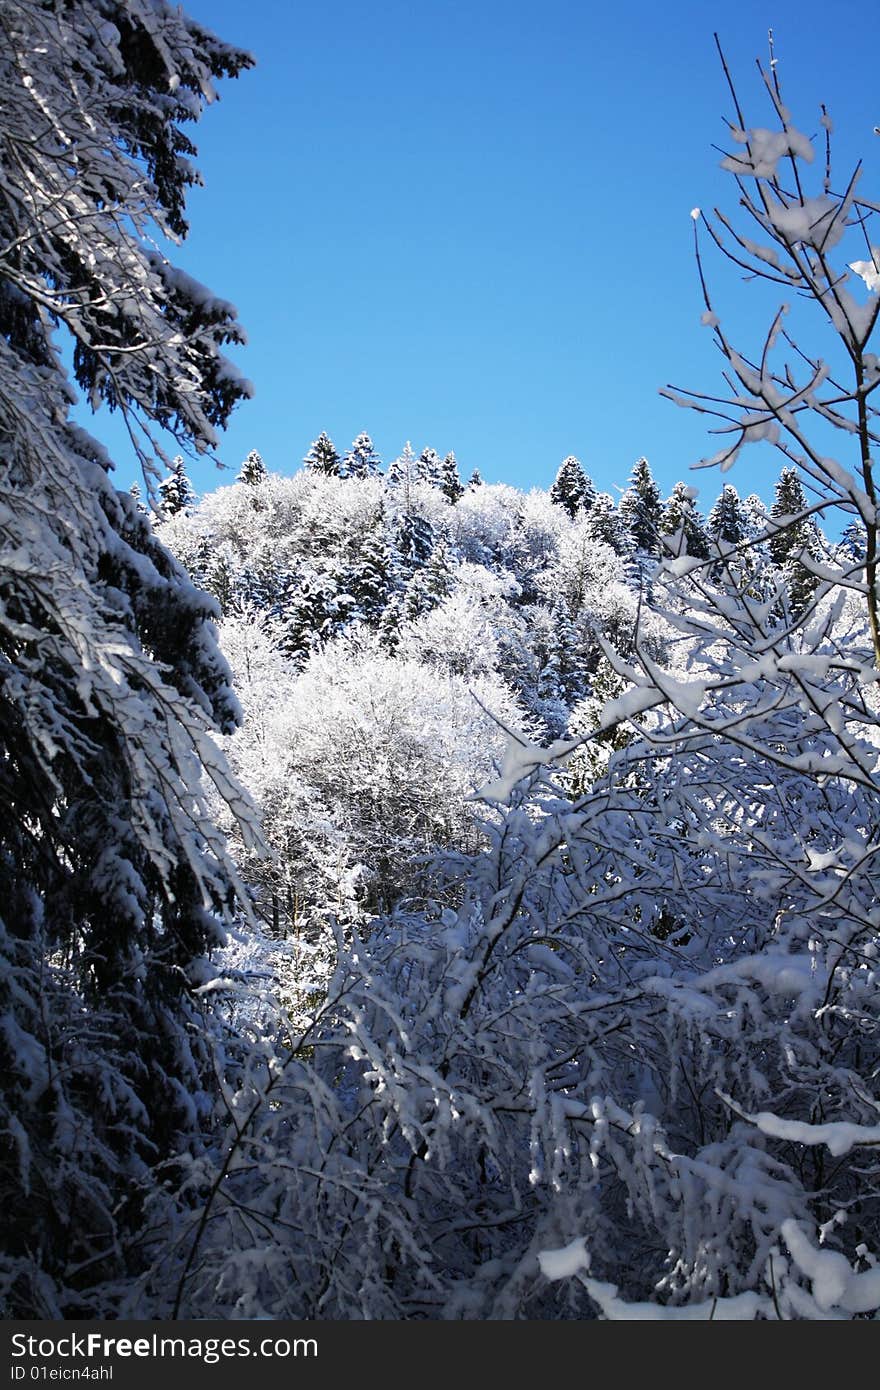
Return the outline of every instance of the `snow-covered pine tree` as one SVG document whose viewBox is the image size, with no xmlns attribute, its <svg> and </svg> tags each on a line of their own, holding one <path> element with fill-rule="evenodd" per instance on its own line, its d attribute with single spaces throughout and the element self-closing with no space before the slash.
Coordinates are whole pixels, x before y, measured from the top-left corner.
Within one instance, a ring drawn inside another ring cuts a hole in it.
<svg viewBox="0 0 880 1390">
<path fill-rule="evenodd" d="M 417 475 L 419 480 L 436 487 L 442 487 L 443 477 L 443 464 L 435 449 L 428 446 L 423 449 L 419 457 Z"/>
<path fill-rule="evenodd" d="M 150 1255 L 143 1227 L 146 1202 L 161 1203 L 152 1166 L 194 1153 L 215 1083 L 204 1044 L 205 1005 L 193 992 L 209 975 L 204 953 L 221 938 L 220 920 L 234 902 L 236 875 L 206 811 L 202 773 L 246 820 L 246 804 L 208 733 L 232 729 L 237 710 L 226 665 L 215 644 L 213 600 L 194 589 L 130 496 L 113 489 L 106 451 L 69 417 L 72 390 L 52 335 L 61 325 L 73 339 L 73 375 L 93 405 L 103 400 L 124 414 L 137 441 L 160 424 L 202 452 L 216 445 L 215 429 L 248 389 L 220 350 L 243 337 L 230 306 L 173 266 L 154 246 L 155 229 L 183 237 L 185 192 L 197 179 L 184 126 L 199 115 L 216 79 L 251 62 L 171 5 L 108 0 L 95 5 L 47 5 L 38 0 L 0 0 L 0 360 L 0 959 L 0 1202 L 4 1215 L 0 1300 L 6 1317 L 98 1316 L 109 1307 L 93 1290 L 135 1270 Z M 141 459 L 157 475 L 146 444 Z"/>
<path fill-rule="evenodd" d="M 241 468 L 236 481 L 251 486 L 257 486 L 265 480 L 267 476 L 266 466 L 261 456 L 257 450 L 251 450 L 242 464 Z"/>
<path fill-rule="evenodd" d="M 321 432 L 317 439 L 312 442 L 303 460 L 304 466 L 314 472 L 331 476 L 340 476 L 340 462 L 338 454 L 330 438 L 325 432 Z"/>
<path fill-rule="evenodd" d="M 748 536 L 748 521 L 736 489 L 732 484 L 725 484 L 708 515 L 706 526 L 707 533 L 714 540 L 729 546 L 740 545 Z"/>
<path fill-rule="evenodd" d="M 585 473 L 579 460 L 573 456 L 568 456 L 563 461 L 550 488 L 550 497 L 552 502 L 563 507 L 573 519 L 579 511 L 590 509 L 596 496 L 594 485 Z"/>
<path fill-rule="evenodd" d="M 775 487 L 774 499 L 769 516 L 769 529 L 773 530 L 768 543 L 769 556 L 773 563 L 785 576 L 789 593 L 792 613 L 801 613 L 817 588 L 817 577 L 803 563 L 801 557 L 805 555 L 815 560 L 821 558 L 821 546 L 818 528 L 810 510 L 801 480 L 794 468 L 784 467 Z"/>
<path fill-rule="evenodd" d="M 173 458 L 171 472 L 157 485 L 161 502 L 162 517 L 169 518 L 186 511 L 195 503 L 195 494 L 188 476 L 183 456 L 179 454 Z"/>
<path fill-rule="evenodd" d="M 372 438 L 365 432 L 361 432 L 353 442 L 351 447 L 343 457 L 340 471 L 343 478 L 373 478 L 382 471 L 382 461 L 375 450 Z"/>
<path fill-rule="evenodd" d="M 597 494 L 588 514 L 588 528 L 591 536 L 596 540 L 611 547 L 618 554 L 625 553 L 627 535 L 625 525 L 611 495 L 605 492 Z"/>
<path fill-rule="evenodd" d="M 381 472 L 381 460 L 375 449 L 370 435 L 362 431 L 356 438 L 342 460 L 341 473 L 344 477 L 361 479 L 374 476 Z"/>
<path fill-rule="evenodd" d="M 641 456 L 634 466 L 628 487 L 620 499 L 619 514 L 637 551 L 652 555 L 659 554 L 659 535 L 662 512 L 661 495 L 646 458 Z"/>
<path fill-rule="evenodd" d="M 660 530 L 665 539 L 664 545 L 671 545 L 673 553 L 679 553 L 682 548 L 693 558 L 704 559 L 709 558 L 709 545 L 702 518 L 695 505 L 692 488 L 680 480 L 675 484 L 663 510 L 660 525 Z"/>
<path fill-rule="evenodd" d="M 451 505 L 455 505 L 464 494 L 465 488 L 461 481 L 457 462 L 454 452 L 450 451 L 445 457 L 442 464 L 441 479 L 440 487 L 447 500 Z"/>
<path fill-rule="evenodd" d="M 484 481 L 478 469 L 474 468 L 468 481 L 467 487 L 472 490 L 483 485 Z"/>
</svg>

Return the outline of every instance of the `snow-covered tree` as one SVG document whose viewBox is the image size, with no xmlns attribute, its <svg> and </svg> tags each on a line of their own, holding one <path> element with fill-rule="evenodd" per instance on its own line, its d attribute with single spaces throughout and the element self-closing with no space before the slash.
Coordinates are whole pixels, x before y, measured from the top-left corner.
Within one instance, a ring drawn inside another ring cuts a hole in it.
<svg viewBox="0 0 880 1390">
<path fill-rule="evenodd" d="M 432 486 L 442 487 L 443 477 L 443 464 L 437 452 L 432 447 L 428 446 L 421 451 L 416 472 L 416 480 L 425 482 Z"/>
<path fill-rule="evenodd" d="M 326 432 L 322 432 L 311 444 L 303 460 L 305 467 L 317 473 L 333 476 L 339 476 L 341 469 L 339 456 L 331 440 Z"/>
<path fill-rule="evenodd" d="M 706 531 L 711 538 L 728 546 L 736 546 L 745 541 L 749 533 L 749 524 L 736 488 L 731 484 L 725 484 L 708 515 L 706 526 Z"/>
<path fill-rule="evenodd" d="M 664 548 L 671 548 L 674 553 L 686 552 L 689 556 L 699 559 L 708 559 L 709 547 L 703 519 L 696 507 L 694 497 L 695 489 L 682 482 L 677 482 L 664 506 L 660 524 L 661 534 L 664 538 Z"/>
<path fill-rule="evenodd" d="M 375 476 L 381 472 L 381 460 L 368 433 L 362 432 L 356 438 L 343 458 L 340 471 L 342 476 L 360 479 Z"/>
<path fill-rule="evenodd" d="M 808 504 L 802 483 L 795 468 L 783 468 L 775 488 L 774 500 L 770 510 L 768 528 L 769 533 L 768 552 L 772 561 L 785 577 L 788 601 L 793 612 L 798 613 L 804 609 L 817 587 L 817 576 L 809 567 L 809 560 L 817 561 L 822 557 L 818 529 Z"/>
<path fill-rule="evenodd" d="M 597 495 L 588 514 L 588 529 L 591 537 L 621 554 L 626 550 L 626 525 L 619 512 L 615 507 L 613 498 L 610 494 L 603 492 Z"/>
<path fill-rule="evenodd" d="M 445 457 L 442 464 L 440 488 L 450 505 L 455 505 L 464 493 L 465 489 L 461 481 L 456 458 L 454 452 L 449 452 Z"/>
<path fill-rule="evenodd" d="M 653 477 L 647 458 L 641 457 L 634 465 L 629 484 L 620 501 L 619 514 L 637 551 L 652 555 L 659 554 L 659 536 L 662 512 L 661 493 Z"/>
<path fill-rule="evenodd" d="M 182 455 L 176 455 L 172 461 L 171 472 L 158 484 L 158 491 L 161 502 L 161 512 L 164 517 L 172 517 L 181 512 L 185 512 L 195 503 L 195 494 L 186 471 L 185 461 Z"/>
<path fill-rule="evenodd" d="M 237 481 L 254 487 L 264 482 L 267 476 L 267 472 L 264 461 L 257 450 L 251 450 L 242 464 L 240 471 L 237 477 Z"/>
<path fill-rule="evenodd" d="M 564 507 L 573 519 L 579 511 L 589 509 L 595 499 L 595 488 L 585 473 L 578 459 L 569 455 L 561 464 L 550 490 L 551 500 L 556 504 Z"/>
<path fill-rule="evenodd" d="M 73 343 L 73 377 L 94 407 L 104 400 L 123 414 L 155 486 L 156 427 L 172 428 L 182 444 L 205 452 L 246 387 L 220 349 L 242 337 L 231 307 L 174 266 L 156 246 L 157 233 L 185 236 L 184 194 L 197 179 L 185 126 L 199 115 L 217 77 L 236 73 L 250 61 L 175 8 L 126 0 L 55 6 L 32 0 L 0 0 L 0 189 L 0 595 L 0 774 L 4 812 L 0 826 L 0 1111 L 0 1200 L 5 1211 L 0 1296 L 7 1317 L 95 1316 L 94 1288 L 134 1274 L 149 1256 L 146 1226 L 162 1205 L 153 1165 L 192 1158 L 200 1151 L 199 1124 L 212 1109 L 213 1062 L 205 1045 L 205 1006 L 196 992 L 212 974 L 206 958 L 235 902 L 237 875 L 206 809 L 203 779 L 240 816 L 247 806 L 209 734 L 234 727 L 238 709 L 214 635 L 215 602 L 194 588 L 132 497 L 113 488 L 105 450 L 69 417 L 72 390 L 52 331 L 63 328 Z"/>
</svg>

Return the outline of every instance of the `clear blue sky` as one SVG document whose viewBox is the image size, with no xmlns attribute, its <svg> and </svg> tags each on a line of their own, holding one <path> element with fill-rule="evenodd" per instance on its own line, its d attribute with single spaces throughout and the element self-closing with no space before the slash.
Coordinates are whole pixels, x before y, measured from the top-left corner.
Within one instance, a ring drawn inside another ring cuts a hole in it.
<svg viewBox="0 0 880 1390">
<path fill-rule="evenodd" d="M 732 207 L 733 184 L 719 169 L 713 143 L 726 143 L 722 117 L 732 113 L 711 35 L 718 28 L 754 124 L 771 123 L 758 89 L 753 60 L 766 57 L 768 24 L 774 27 L 782 77 L 797 123 L 813 135 L 823 99 L 836 120 L 841 158 L 853 151 L 869 161 L 865 190 L 880 198 L 876 17 L 865 3 L 690 3 L 487 0 L 339 0 L 331 5 L 270 0 L 189 0 L 186 8 L 223 37 L 254 52 L 258 66 L 221 89 L 222 98 L 194 129 L 206 186 L 191 196 L 191 237 L 175 259 L 238 307 L 250 344 L 236 356 L 257 394 L 236 411 L 219 453 L 232 468 L 255 446 L 273 471 L 294 472 L 311 440 L 325 428 L 341 451 L 365 428 L 387 463 L 410 438 L 415 448 L 455 449 L 463 470 L 525 487 L 549 484 L 563 456 L 575 452 L 601 487 L 621 485 L 642 453 L 666 488 L 715 447 L 700 419 L 659 399 L 657 389 L 668 381 L 711 391 L 718 383 L 718 355 L 702 327 L 689 212 L 694 205 Z M 768 303 L 708 256 L 724 313 L 745 314 L 746 348 L 755 345 Z M 762 445 L 728 475 L 741 491 L 770 495 L 780 462 Z M 112 447 L 123 487 L 136 475 L 118 430 L 92 426 Z M 190 471 L 202 491 L 233 478 L 201 460 Z M 706 506 L 720 489 L 718 474 L 691 475 Z"/>
</svg>

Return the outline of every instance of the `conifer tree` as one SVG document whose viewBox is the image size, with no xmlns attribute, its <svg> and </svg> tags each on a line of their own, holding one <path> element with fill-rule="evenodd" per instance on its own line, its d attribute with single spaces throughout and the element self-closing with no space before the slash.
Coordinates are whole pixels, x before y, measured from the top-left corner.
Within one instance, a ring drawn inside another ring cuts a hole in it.
<svg viewBox="0 0 880 1390">
<path fill-rule="evenodd" d="M 418 480 L 440 488 L 443 480 L 443 465 L 437 452 L 432 447 L 427 447 L 422 450 L 418 461 L 419 465 L 417 472 Z"/>
<path fill-rule="evenodd" d="M 88 401 L 121 411 L 147 469 L 153 432 L 173 422 L 179 440 L 204 453 L 246 389 L 223 355 L 224 344 L 243 340 L 233 312 L 152 247 L 155 234 L 184 237 L 186 190 L 197 178 L 185 125 L 198 117 L 216 79 L 250 65 L 247 56 L 228 47 L 175 7 L 122 0 L 56 5 L 34 0 L 0 0 L 0 179 L 0 480 L 4 538 L 0 553 L 0 963 L 0 1204 L 3 1212 L 0 1295 L 5 1316 L 52 1318 L 103 1315 L 96 1289 L 137 1274 L 161 1192 L 152 1168 L 197 1157 L 215 1078 L 205 1039 L 211 1008 L 195 991 L 211 978 L 207 958 L 236 902 L 237 876 L 205 808 L 207 785 L 242 814 L 247 804 L 209 735 L 234 728 L 238 709 L 212 632 L 218 606 L 189 582 L 131 496 L 112 487 L 107 453 L 69 415 L 72 390 L 52 336 L 60 326 L 72 335 L 72 375 Z M 161 491 L 167 512 L 185 510 L 191 496 L 180 459 Z"/>
<path fill-rule="evenodd" d="M 168 518 L 189 510 L 195 501 L 195 494 L 186 472 L 185 463 L 182 455 L 176 455 L 172 461 L 172 472 L 159 483 L 158 490 L 160 496 L 163 515 Z"/>
<path fill-rule="evenodd" d="M 305 467 L 315 472 L 331 476 L 340 476 L 340 461 L 336 450 L 327 433 L 323 431 L 311 445 L 303 460 Z"/>
<path fill-rule="evenodd" d="M 408 488 L 419 480 L 418 473 L 418 463 L 411 445 L 410 441 L 406 441 L 404 448 L 400 455 L 390 463 L 386 473 L 386 481 L 389 486 L 394 487 L 402 486 Z"/>
<path fill-rule="evenodd" d="M 787 581 L 792 614 L 799 614 L 805 608 L 816 588 L 818 579 L 803 563 L 801 557 L 805 555 L 817 560 L 822 556 L 818 528 L 812 516 L 808 514 L 808 502 L 797 471 L 787 466 L 782 471 L 775 487 L 774 499 L 769 516 L 769 528 L 773 530 L 767 545 L 771 562 L 784 574 Z"/>
<path fill-rule="evenodd" d="M 598 493 L 590 509 L 587 523 L 590 535 L 597 541 L 609 546 L 618 554 L 623 554 L 626 549 L 626 529 L 619 513 L 615 508 L 614 501 L 609 493 Z"/>
<path fill-rule="evenodd" d="M 662 512 L 660 491 L 653 478 L 647 458 L 641 457 L 635 464 L 628 487 L 621 499 L 619 509 L 620 517 L 627 529 L 636 550 L 651 555 L 659 554 L 658 538 Z"/>
<path fill-rule="evenodd" d="M 377 475 L 381 470 L 381 460 L 375 449 L 369 434 L 362 432 L 356 438 L 343 458 L 341 468 L 342 476 L 361 479 Z"/>
<path fill-rule="evenodd" d="M 593 504 L 596 495 L 594 486 L 585 473 L 578 459 L 569 455 L 561 464 L 550 490 L 550 497 L 552 502 L 564 508 L 573 519 L 579 511 L 586 510 Z"/>
<path fill-rule="evenodd" d="M 255 487 L 265 480 L 267 472 L 264 462 L 258 451 L 251 450 L 244 461 L 236 481 Z"/>
<path fill-rule="evenodd" d="M 687 555 L 700 559 L 708 559 L 709 547 L 702 518 L 695 506 L 691 488 L 682 481 L 675 483 L 671 494 L 665 505 L 660 526 L 661 532 L 677 554 L 683 540 Z"/>
<path fill-rule="evenodd" d="M 736 489 L 732 484 L 725 484 L 709 514 L 706 525 L 707 533 L 715 540 L 729 546 L 739 545 L 746 540 L 748 533 L 748 521 Z"/>
<path fill-rule="evenodd" d="M 465 489 L 461 481 L 456 458 L 454 452 L 450 451 L 443 460 L 440 486 L 445 496 L 451 505 L 455 505 L 464 493 Z"/>
<path fill-rule="evenodd" d="M 480 486 L 484 486 L 484 480 L 476 467 L 472 472 L 472 473 L 468 481 L 467 487 L 472 490 Z"/>
</svg>

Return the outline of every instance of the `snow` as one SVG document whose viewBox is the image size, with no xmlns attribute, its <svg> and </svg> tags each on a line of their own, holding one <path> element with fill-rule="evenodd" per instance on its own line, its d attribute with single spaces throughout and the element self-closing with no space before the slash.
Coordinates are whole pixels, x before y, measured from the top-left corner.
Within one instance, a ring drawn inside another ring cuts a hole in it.
<svg viewBox="0 0 880 1390">
<path fill-rule="evenodd" d="M 820 1309 L 827 1311 L 838 1307 L 850 1313 L 876 1312 L 880 1307 L 880 1266 L 861 1273 L 855 1273 L 842 1253 L 825 1249 L 819 1250 L 811 1244 L 801 1225 L 790 1219 L 782 1223 L 781 1232 L 796 1265 L 811 1281 L 813 1298 Z"/>
<path fill-rule="evenodd" d="M 585 1237 L 578 1237 L 561 1249 L 547 1250 L 539 1253 L 538 1258 L 541 1271 L 545 1278 L 552 1281 L 570 1278 L 589 1268 L 590 1263 Z"/>
<path fill-rule="evenodd" d="M 792 128 L 784 131 L 772 131 L 761 127 L 747 131 L 732 129 L 733 138 L 739 143 L 750 147 L 741 155 L 730 155 L 721 160 L 721 167 L 735 174 L 770 179 L 777 177 L 779 161 L 790 155 L 809 163 L 813 161 L 814 153 L 811 141 L 800 132 Z"/>
<path fill-rule="evenodd" d="M 868 261 L 861 260 L 849 263 L 849 269 L 853 270 L 863 281 L 870 292 L 875 293 L 880 291 L 880 247 L 871 246 L 872 260 Z"/>
<path fill-rule="evenodd" d="M 772 1137 L 809 1146 L 823 1145 L 835 1157 L 842 1157 L 858 1146 L 880 1146 L 880 1126 L 866 1126 L 844 1121 L 836 1121 L 823 1124 L 814 1124 L 786 1119 L 769 1112 L 761 1112 L 747 1117 L 764 1133 Z"/>
<path fill-rule="evenodd" d="M 683 1305 L 665 1305 L 653 1302 L 628 1302 L 620 1298 L 616 1285 L 585 1278 L 583 1282 L 588 1292 L 598 1305 L 605 1319 L 611 1320 L 666 1321 L 701 1321 L 754 1320 L 758 1313 L 773 1316 L 770 1299 L 751 1291 L 730 1297 L 721 1297 Z"/>
</svg>

